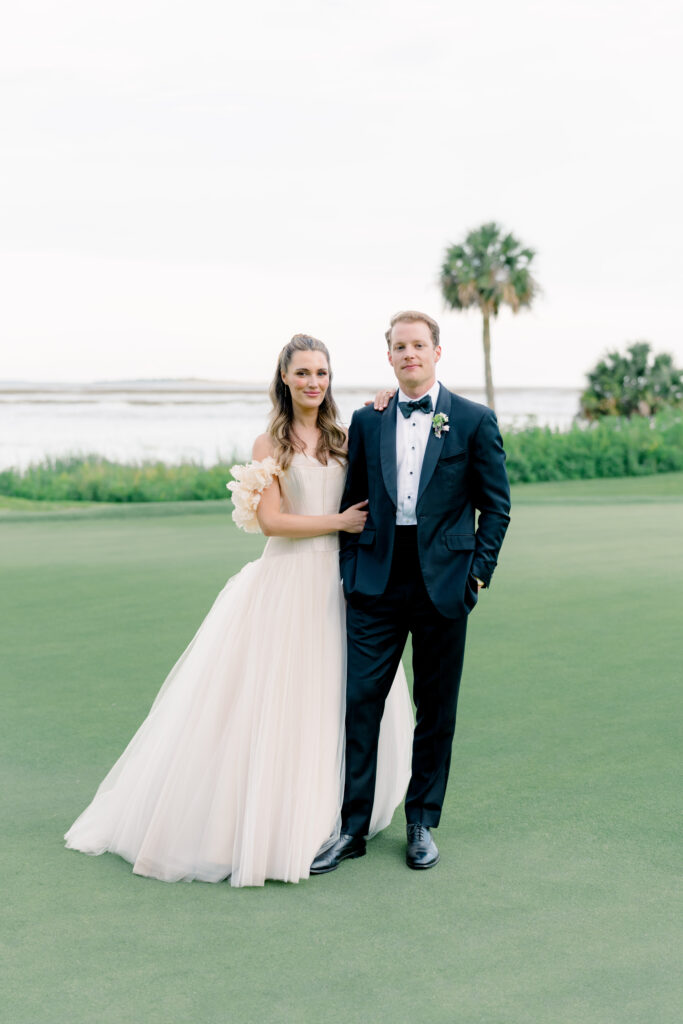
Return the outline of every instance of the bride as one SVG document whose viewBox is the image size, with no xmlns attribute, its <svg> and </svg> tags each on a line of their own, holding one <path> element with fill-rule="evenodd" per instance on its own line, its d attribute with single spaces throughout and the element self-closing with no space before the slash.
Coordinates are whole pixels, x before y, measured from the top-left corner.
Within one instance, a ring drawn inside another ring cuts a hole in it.
<svg viewBox="0 0 683 1024">
<path fill-rule="evenodd" d="M 338 568 L 338 531 L 361 533 L 367 514 L 364 501 L 340 514 L 338 509 L 346 471 L 346 438 L 332 394 L 329 354 L 322 341 L 296 334 L 281 352 L 270 393 L 273 406 L 268 432 L 255 440 L 252 464 L 232 468 L 233 518 L 245 531 L 261 530 L 268 538 L 264 553 L 227 582 L 195 636 L 166 679 L 142 725 L 65 837 L 67 847 L 91 854 L 114 852 L 132 863 L 134 873 L 169 881 L 198 879 L 216 882 L 229 877 L 233 886 L 262 885 L 267 878 L 294 882 L 308 877 L 311 860 L 338 835 L 343 787 L 345 680 L 345 609 Z M 386 827 L 405 792 L 410 774 L 413 716 L 404 673 L 399 669 L 383 717 L 371 833 Z"/>
</svg>

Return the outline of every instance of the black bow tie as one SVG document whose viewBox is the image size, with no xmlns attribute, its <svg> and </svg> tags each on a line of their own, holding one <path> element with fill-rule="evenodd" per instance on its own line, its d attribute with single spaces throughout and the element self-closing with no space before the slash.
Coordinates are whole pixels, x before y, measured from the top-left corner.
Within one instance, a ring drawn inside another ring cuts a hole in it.
<svg viewBox="0 0 683 1024">
<path fill-rule="evenodd" d="M 413 400 L 405 402 L 399 402 L 398 406 L 402 414 L 405 418 L 409 418 L 414 411 L 419 411 L 427 414 L 431 412 L 433 408 L 431 396 L 428 394 L 417 400 Z"/>
</svg>

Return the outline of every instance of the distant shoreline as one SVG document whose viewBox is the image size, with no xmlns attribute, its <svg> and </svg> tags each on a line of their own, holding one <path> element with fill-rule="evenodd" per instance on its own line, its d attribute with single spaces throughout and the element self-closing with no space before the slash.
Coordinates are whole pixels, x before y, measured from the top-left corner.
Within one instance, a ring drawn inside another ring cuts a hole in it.
<svg viewBox="0 0 683 1024">
<path fill-rule="evenodd" d="M 145 404 L 151 404 L 149 395 L 160 396 L 181 394 L 187 396 L 185 400 L 191 403 L 193 394 L 199 397 L 265 396 L 269 387 L 266 383 L 223 381 L 212 381 L 196 379 L 141 380 L 123 380 L 80 382 L 0 381 L 0 401 L 20 398 L 24 401 L 48 402 L 68 399 L 73 401 L 77 395 L 93 396 L 93 400 L 103 396 L 146 394 Z M 544 394 L 567 395 L 578 395 L 582 390 L 581 386 L 540 385 L 524 386 L 497 386 L 496 395 Z M 348 395 L 377 391 L 387 386 L 385 382 L 365 385 L 334 384 L 335 394 Z M 466 397 L 484 395 L 484 386 L 456 386 L 446 383 L 446 387 Z"/>
<path fill-rule="evenodd" d="M 224 458 L 251 451 L 253 439 L 265 429 L 271 409 L 267 386 L 261 383 L 195 380 L 141 380 L 50 383 L 23 381 L 0 381 L 0 468 L 23 467 L 46 459 L 93 453 L 120 463 L 156 460 L 172 465 L 186 461 L 212 465 Z M 496 408 L 501 428 L 531 423 L 565 429 L 570 425 L 579 410 L 580 388 L 503 387 L 496 389 Z M 349 423 L 354 411 L 372 398 L 380 387 L 341 385 L 334 390 L 342 422 Z M 458 394 L 485 405 L 484 388 L 460 388 Z"/>
</svg>

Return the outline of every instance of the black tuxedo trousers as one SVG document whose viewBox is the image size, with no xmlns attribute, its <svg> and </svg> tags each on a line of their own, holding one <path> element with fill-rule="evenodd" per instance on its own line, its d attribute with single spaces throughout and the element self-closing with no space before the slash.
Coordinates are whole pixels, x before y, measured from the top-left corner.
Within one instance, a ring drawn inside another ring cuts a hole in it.
<svg viewBox="0 0 683 1024">
<path fill-rule="evenodd" d="M 394 680 L 409 633 L 412 637 L 414 680 L 413 696 L 417 713 L 413 744 L 412 773 L 405 804 L 407 822 L 438 827 L 449 772 L 468 617 L 452 619 L 442 616 L 429 598 L 418 560 L 417 527 L 397 527 L 389 581 L 384 593 L 377 595 L 352 594 L 347 596 L 347 652 L 346 773 L 341 832 L 354 835 L 368 834 L 375 790 L 378 737 L 385 701 Z"/>
</svg>

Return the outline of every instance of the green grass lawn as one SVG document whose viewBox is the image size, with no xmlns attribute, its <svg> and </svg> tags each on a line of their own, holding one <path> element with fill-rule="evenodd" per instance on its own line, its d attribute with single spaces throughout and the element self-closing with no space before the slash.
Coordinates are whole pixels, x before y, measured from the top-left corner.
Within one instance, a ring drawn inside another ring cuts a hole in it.
<svg viewBox="0 0 683 1024">
<path fill-rule="evenodd" d="M 443 860 L 434 870 L 418 874 L 404 867 L 403 816 L 371 843 L 367 857 L 295 886 L 273 883 L 252 891 L 199 883 L 170 885 L 132 875 L 130 866 L 115 856 L 91 858 L 63 849 L 62 837 L 141 721 L 168 669 L 191 637 L 225 579 L 261 550 L 262 539 L 238 534 L 222 506 L 102 510 L 6 505 L 0 513 L 0 619 L 2 691 L 2 1017 L 10 1024 L 171 1024 L 426 1021 L 451 1024 L 665 1024 L 680 1020 L 681 991 L 676 975 L 681 909 L 676 903 L 677 851 L 676 697 L 680 688 L 683 604 L 683 475 L 517 487 L 513 520 L 492 588 L 472 616 L 450 787 L 442 826 L 436 834 Z"/>
</svg>

